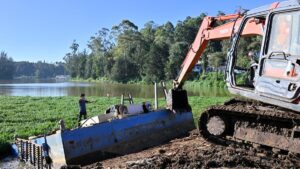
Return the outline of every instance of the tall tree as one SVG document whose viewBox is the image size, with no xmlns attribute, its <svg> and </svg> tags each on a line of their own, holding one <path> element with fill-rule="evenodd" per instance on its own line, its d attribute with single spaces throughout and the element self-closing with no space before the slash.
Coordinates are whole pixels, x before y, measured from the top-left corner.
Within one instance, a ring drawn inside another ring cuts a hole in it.
<svg viewBox="0 0 300 169">
<path fill-rule="evenodd" d="M 165 74 L 164 69 L 166 61 L 167 63 L 167 58 L 164 56 L 168 56 L 168 54 L 166 50 L 163 50 L 166 48 L 166 44 L 165 44 L 162 46 L 156 45 L 158 44 L 153 43 L 150 48 L 150 50 L 147 55 L 147 59 L 145 67 L 145 81 L 150 82 L 158 82 L 165 79 Z"/>
<path fill-rule="evenodd" d="M 163 25 L 158 27 L 155 33 L 155 40 L 153 41 L 159 45 L 161 45 L 165 43 L 165 44 L 170 45 L 174 43 L 174 33 L 175 29 L 172 23 L 171 22 L 167 22 L 167 23 Z"/>
<path fill-rule="evenodd" d="M 126 69 L 124 72 L 127 72 L 126 79 L 127 80 L 134 80 L 139 79 L 139 73 L 140 75 L 139 68 L 137 67 L 142 67 L 139 65 L 141 50 L 141 48 L 143 44 L 143 40 L 137 26 L 130 21 L 128 20 L 123 20 L 118 26 L 114 26 L 112 31 L 117 33 L 118 34 L 117 41 L 117 45 L 114 47 L 113 52 L 114 57 L 116 61 L 116 65 L 114 65 L 113 70 L 115 74 L 117 69 L 118 70 L 122 68 Z M 137 73 L 128 73 L 128 71 L 126 68 L 130 68 L 137 71 Z M 122 62 L 124 66 L 118 64 Z"/>
<path fill-rule="evenodd" d="M 71 52 L 66 54 L 64 58 L 63 58 L 65 62 L 65 68 L 67 72 L 72 76 L 70 77 L 76 77 L 78 74 L 78 62 L 79 64 L 78 54 L 79 44 L 75 41 L 77 40 L 74 40 L 70 47 L 71 51 Z"/>
<path fill-rule="evenodd" d="M 0 54 L 0 79 L 2 79 L 3 81 L 3 79 L 7 80 L 12 79 L 14 75 L 15 69 L 14 63 L 12 58 L 9 58 L 6 52 L 2 51 Z"/>
<path fill-rule="evenodd" d="M 169 79 L 175 79 L 177 76 L 180 70 L 181 65 L 187 53 L 188 49 L 188 44 L 185 42 L 176 42 L 176 43 L 172 45 L 170 49 L 169 54 L 170 55 L 167 63 L 165 68 L 166 78 Z"/>
<path fill-rule="evenodd" d="M 201 24 L 203 20 L 203 18 L 207 15 L 203 13 L 198 17 L 194 18 L 190 17 L 188 17 L 183 21 L 179 21 L 175 29 L 175 41 L 180 42 L 186 42 L 191 45 L 194 40 L 198 31 L 199 27 Z"/>
<path fill-rule="evenodd" d="M 132 80 L 133 81 L 137 79 L 135 79 L 137 76 L 137 71 L 135 63 L 131 60 L 128 59 L 124 57 L 119 57 L 121 58 L 117 58 L 116 62 L 113 67 L 112 69 L 111 78 L 116 81 L 119 82 L 125 83 Z"/>
<path fill-rule="evenodd" d="M 88 55 L 87 51 L 86 50 L 82 50 L 84 51 L 78 53 L 77 57 L 78 59 L 76 73 L 77 71 L 77 77 L 82 78 L 84 78 L 86 73 L 85 67 L 86 69 L 86 63 Z"/>
</svg>

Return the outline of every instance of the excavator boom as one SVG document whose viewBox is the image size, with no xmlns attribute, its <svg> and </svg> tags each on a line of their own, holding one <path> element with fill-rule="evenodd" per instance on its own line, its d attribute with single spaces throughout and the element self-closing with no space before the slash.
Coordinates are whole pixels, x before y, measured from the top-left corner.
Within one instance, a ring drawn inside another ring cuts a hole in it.
<svg viewBox="0 0 300 169">
<path fill-rule="evenodd" d="M 174 89 L 181 88 L 183 84 L 196 64 L 206 48 L 207 45 L 210 40 L 223 40 L 230 39 L 232 36 L 238 29 L 240 25 L 243 18 L 240 14 L 231 14 L 233 15 L 228 15 L 217 17 L 210 17 L 208 16 L 204 18 L 198 32 L 196 37 L 188 52 L 182 65 L 181 66 L 181 70 L 179 75 L 175 81 L 173 85 Z M 246 28 L 243 32 L 242 36 L 253 35 L 263 35 L 263 23 L 256 19 L 250 19 L 246 24 Z M 227 21 L 231 21 L 220 26 L 214 27 L 213 26 L 216 21 Z"/>
</svg>

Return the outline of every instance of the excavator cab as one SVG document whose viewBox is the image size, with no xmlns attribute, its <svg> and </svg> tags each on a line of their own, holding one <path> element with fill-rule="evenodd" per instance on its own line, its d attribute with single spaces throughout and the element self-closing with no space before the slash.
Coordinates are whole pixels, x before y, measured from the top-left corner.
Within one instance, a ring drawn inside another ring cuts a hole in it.
<svg viewBox="0 0 300 169">
<path fill-rule="evenodd" d="M 227 82 L 229 89 L 232 93 L 241 95 L 245 97 L 258 100 L 267 103 L 280 106 L 297 111 L 300 111 L 300 107 L 298 103 L 300 91 L 300 68 L 300 60 L 299 56 L 300 52 L 300 11 L 293 6 L 282 8 L 276 8 L 270 11 L 266 11 L 259 13 L 251 13 L 245 16 L 238 30 L 235 34 L 232 42 L 232 47 L 228 55 L 227 78 Z M 242 36 L 245 32 L 249 31 L 249 26 L 252 22 L 261 23 L 261 33 L 257 34 L 254 33 L 249 36 Z M 253 51 L 259 51 L 259 56 L 256 60 L 248 57 L 248 62 L 245 58 L 245 52 L 243 52 L 248 50 Z M 239 47 L 245 42 L 248 44 L 246 49 Z M 294 3 L 298 3 L 298 1 L 293 1 Z M 244 66 L 240 64 L 244 62 Z"/>
</svg>

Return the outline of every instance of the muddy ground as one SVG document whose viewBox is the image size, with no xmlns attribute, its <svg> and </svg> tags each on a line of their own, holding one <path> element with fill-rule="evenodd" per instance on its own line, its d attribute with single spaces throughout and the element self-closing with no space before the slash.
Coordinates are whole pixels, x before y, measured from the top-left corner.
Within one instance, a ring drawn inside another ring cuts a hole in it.
<svg viewBox="0 0 300 169">
<path fill-rule="evenodd" d="M 272 151 L 265 148 L 259 147 L 254 148 L 253 146 L 239 143 L 227 142 L 228 146 L 224 146 L 219 144 L 215 144 L 207 141 L 198 135 L 198 132 L 195 130 L 191 132 L 189 137 L 174 140 L 167 144 L 137 153 L 119 157 L 100 162 L 84 167 L 85 169 L 96 168 L 131 168 L 135 169 L 170 168 L 184 168 L 188 169 L 193 168 L 281 168 L 300 168 L 300 156 L 283 152 L 277 153 L 273 153 Z"/>
<path fill-rule="evenodd" d="M 227 146 L 223 145 L 212 143 L 203 139 L 203 138 L 199 136 L 197 131 L 193 130 L 188 137 L 174 140 L 164 145 L 159 146 L 137 153 L 127 155 L 107 160 L 83 167 L 83 169 L 103 169 L 101 168 L 109 169 L 121 168 L 124 169 L 128 168 L 137 169 L 153 169 L 157 168 L 162 169 L 166 168 L 170 169 L 185 168 L 183 169 L 198 168 L 273 168 L 283 169 L 294 168 L 300 168 L 300 155 L 290 154 L 286 152 L 278 152 L 274 153 L 270 149 L 262 147 L 258 147 L 248 144 L 227 141 Z M 21 168 L 32 168 L 15 160 L 12 161 L 7 163 L 0 163 L 0 169 Z M 77 169 L 79 167 L 73 167 Z"/>
</svg>

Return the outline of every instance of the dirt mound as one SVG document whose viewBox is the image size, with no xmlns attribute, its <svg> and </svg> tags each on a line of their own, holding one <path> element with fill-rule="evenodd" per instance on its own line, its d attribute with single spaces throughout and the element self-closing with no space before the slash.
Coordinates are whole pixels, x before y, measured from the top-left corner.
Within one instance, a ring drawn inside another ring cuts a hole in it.
<svg viewBox="0 0 300 169">
<path fill-rule="evenodd" d="M 131 168 L 135 169 L 170 168 L 219 168 L 223 167 L 232 168 L 300 168 L 300 157 L 290 154 L 274 154 L 267 150 L 259 148 L 254 148 L 250 145 L 241 144 L 228 142 L 228 146 L 217 145 L 209 142 L 198 136 L 197 131 L 193 131 L 190 136 L 185 138 L 174 140 L 168 144 L 157 147 L 141 152 L 120 157 L 108 160 L 85 167 L 86 168 Z"/>
<path fill-rule="evenodd" d="M 239 148 L 229 147 L 231 148 L 222 148 L 218 147 L 216 148 L 212 148 L 212 150 L 206 150 L 202 151 L 196 150 L 185 150 L 174 153 L 163 154 L 161 155 L 156 155 L 152 157 L 141 160 L 129 162 L 126 163 L 126 168 L 163 168 L 216 168 L 225 167 L 232 168 L 234 167 L 243 168 L 247 167 L 252 168 L 291 168 L 295 167 L 295 163 L 290 160 L 286 158 L 270 158 L 268 155 L 256 153 L 252 151 L 243 150 Z"/>
</svg>

